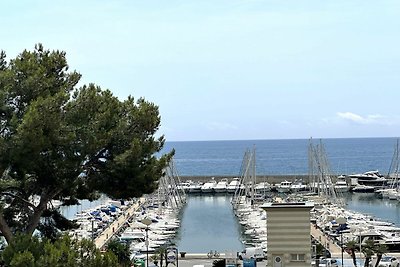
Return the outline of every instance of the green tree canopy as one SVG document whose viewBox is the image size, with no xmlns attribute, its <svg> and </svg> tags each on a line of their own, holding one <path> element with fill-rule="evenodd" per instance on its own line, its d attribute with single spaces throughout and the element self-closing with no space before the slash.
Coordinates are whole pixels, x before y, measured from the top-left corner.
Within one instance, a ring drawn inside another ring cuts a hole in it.
<svg viewBox="0 0 400 267">
<path fill-rule="evenodd" d="M 45 239 L 41 240 L 34 236 L 19 234 L 14 238 L 1 254 L 2 266 L 18 267 L 17 266 L 25 267 L 29 266 L 34 267 L 44 266 L 61 267 L 112 267 L 127 266 L 119 262 L 117 256 L 110 252 L 101 253 L 90 240 L 74 240 L 66 236 L 62 236 L 53 243 Z"/>
<path fill-rule="evenodd" d="M 58 199 L 70 205 L 80 199 L 95 199 L 102 192 L 113 198 L 130 198 L 153 192 L 173 152 L 157 157 L 164 144 L 164 137 L 154 137 L 160 125 L 160 118 L 157 106 L 141 98 L 137 100 L 130 96 L 122 102 L 108 90 L 104 90 L 93 84 L 77 87 L 81 75 L 75 71 L 69 71 L 66 59 L 65 52 L 44 50 L 41 44 L 35 46 L 34 51 L 24 51 L 14 59 L 7 62 L 5 52 L 0 52 L 0 230 L 9 242 L 17 231 L 32 234 L 37 227 L 52 226 L 66 229 L 72 226 L 50 206 L 51 200 Z"/>
</svg>

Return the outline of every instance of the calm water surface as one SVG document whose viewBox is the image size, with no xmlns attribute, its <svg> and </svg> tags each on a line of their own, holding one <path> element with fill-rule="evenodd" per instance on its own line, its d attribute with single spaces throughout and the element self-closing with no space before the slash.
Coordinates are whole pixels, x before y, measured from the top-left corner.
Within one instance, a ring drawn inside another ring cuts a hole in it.
<svg viewBox="0 0 400 267">
<path fill-rule="evenodd" d="M 241 235 L 240 225 L 237 221 L 232 209 L 230 202 L 231 196 L 222 196 L 189 196 L 187 204 L 183 210 L 181 222 L 181 227 L 178 234 L 176 242 L 179 250 L 194 253 L 206 253 L 212 250 L 216 250 L 220 252 L 231 251 L 241 251 L 244 247 L 240 239 Z"/>
<path fill-rule="evenodd" d="M 360 193 L 356 194 L 355 193 L 351 194 L 348 194 L 346 198 L 347 205 L 346 209 L 356 211 L 361 213 L 371 215 L 384 221 L 393 222 L 396 226 L 400 227 L 400 205 L 399 201 L 392 200 L 386 199 L 381 199 L 377 198 L 374 194 L 366 193 Z"/>
</svg>

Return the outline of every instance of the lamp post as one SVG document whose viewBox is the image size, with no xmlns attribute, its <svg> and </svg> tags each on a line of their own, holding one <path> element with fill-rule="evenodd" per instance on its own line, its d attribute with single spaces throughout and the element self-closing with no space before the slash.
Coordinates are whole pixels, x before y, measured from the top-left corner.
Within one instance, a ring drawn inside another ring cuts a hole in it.
<svg viewBox="0 0 400 267">
<path fill-rule="evenodd" d="M 343 241 L 343 229 L 340 229 L 341 243 L 341 266 L 343 267 L 344 265 L 343 260 L 344 262 L 344 255 L 343 257 L 344 252 Z M 338 223 L 340 227 L 345 224 L 346 224 L 347 221 L 346 218 L 342 217 L 338 217 L 340 218 L 337 218 L 336 222 Z"/>
<path fill-rule="evenodd" d="M 91 220 L 91 238 L 93 242 L 95 238 L 94 235 L 94 223 L 95 219 L 93 217 Z"/>
<path fill-rule="evenodd" d="M 362 251 L 362 244 L 361 233 L 361 229 L 359 229 L 359 251 L 360 265 L 361 267 L 361 261 L 362 253 L 361 249 Z"/>
<path fill-rule="evenodd" d="M 149 265 L 149 244 L 148 235 L 149 225 L 153 224 L 152 223 L 152 222 L 149 218 L 145 217 L 147 218 L 144 218 L 141 222 L 146 225 L 146 242 L 145 240 L 146 248 L 146 266 L 148 267 Z"/>
</svg>

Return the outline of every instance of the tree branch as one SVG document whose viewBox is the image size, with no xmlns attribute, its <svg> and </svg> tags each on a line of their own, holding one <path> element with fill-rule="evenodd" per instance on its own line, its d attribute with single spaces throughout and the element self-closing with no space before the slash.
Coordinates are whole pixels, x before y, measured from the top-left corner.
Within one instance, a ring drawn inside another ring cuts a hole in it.
<svg viewBox="0 0 400 267">
<path fill-rule="evenodd" d="M 34 209 L 35 211 L 36 207 L 33 203 L 32 203 L 25 199 L 15 194 L 7 192 L 0 192 L 0 194 L 10 196 L 16 198 L 27 205 L 28 206 Z"/>
<path fill-rule="evenodd" d="M 47 204 L 58 194 L 63 190 L 61 189 L 54 189 L 48 192 L 43 192 L 40 197 L 40 201 L 38 205 L 35 209 L 33 214 L 30 216 L 28 225 L 26 229 L 26 233 L 31 234 L 32 234 L 34 230 L 35 230 L 39 223 L 44 210 L 47 208 Z"/>
</svg>

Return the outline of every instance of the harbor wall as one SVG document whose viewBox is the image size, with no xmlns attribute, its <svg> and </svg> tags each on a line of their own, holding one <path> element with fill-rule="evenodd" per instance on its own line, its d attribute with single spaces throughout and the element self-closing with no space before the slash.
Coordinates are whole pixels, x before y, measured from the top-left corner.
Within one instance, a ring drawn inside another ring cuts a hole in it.
<svg viewBox="0 0 400 267">
<path fill-rule="evenodd" d="M 278 183 L 285 180 L 292 181 L 292 182 L 296 180 L 303 180 L 304 184 L 308 182 L 308 175 L 294 175 L 288 174 L 290 175 L 257 175 L 256 179 L 257 183 L 262 182 L 267 182 L 271 184 Z M 217 182 L 224 178 L 226 178 L 230 181 L 234 178 L 239 177 L 237 176 L 219 176 L 215 175 L 217 176 L 180 176 L 181 181 L 185 181 L 189 180 L 196 181 L 201 181 L 203 182 L 208 181 L 214 178 Z"/>
</svg>

